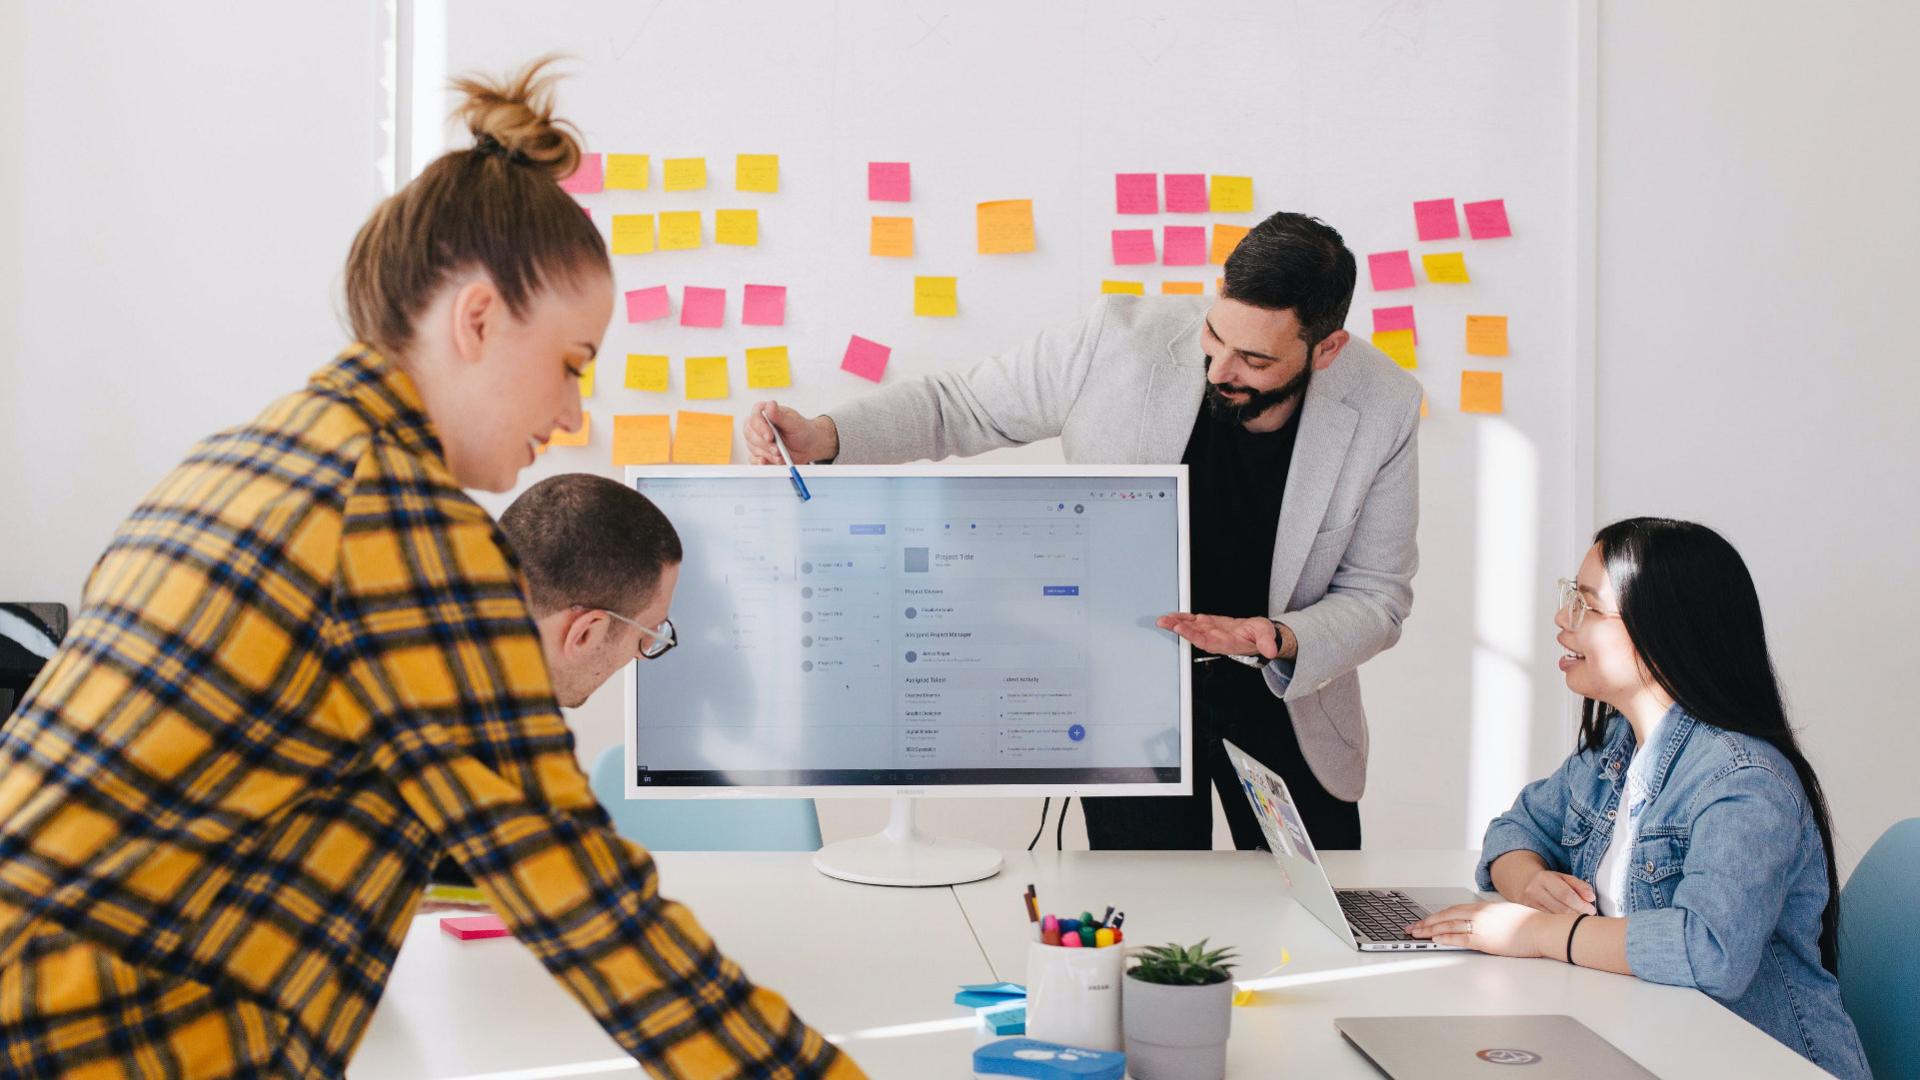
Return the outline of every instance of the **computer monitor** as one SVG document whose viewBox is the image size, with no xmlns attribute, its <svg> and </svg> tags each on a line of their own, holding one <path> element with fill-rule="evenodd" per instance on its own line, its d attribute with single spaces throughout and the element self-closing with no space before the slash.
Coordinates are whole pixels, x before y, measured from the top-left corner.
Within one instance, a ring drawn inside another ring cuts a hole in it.
<svg viewBox="0 0 1920 1080">
<path fill-rule="evenodd" d="M 943 465 L 833 466 L 806 470 L 811 499 L 802 502 L 783 467 L 629 468 L 628 479 L 675 523 L 686 553 L 672 609 L 679 647 L 659 660 L 631 665 L 627 675 L 627 797 L 846 796 L 895 798 L 893 821 L 883 834 L 827 845 L 814 860 L 824 873 L 879 884 L 942 884 L 991 876 L 1001 865 L 997 849 L 922 836 L 912 825 L 914 796 L 1185 795 L 1192 781 L 1189 649 L 1154 619 L 1188 606 L 1187 486 L 1185 466 Z"/>
</svg>

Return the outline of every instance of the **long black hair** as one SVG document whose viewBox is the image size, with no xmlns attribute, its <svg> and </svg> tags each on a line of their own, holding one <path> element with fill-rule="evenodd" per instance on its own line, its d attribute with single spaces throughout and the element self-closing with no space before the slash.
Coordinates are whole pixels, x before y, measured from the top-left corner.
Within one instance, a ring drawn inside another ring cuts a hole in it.
<svg viewBox="0 0 1920 1080">
<path fill-rule="evenodd" d="M 1820 783 L 1795 738 L 1766 642 L 1758 595 L 1746 565 L 1732 545 L 1712 529 L 1691 522 L 1641 516 L 1603 527 L 1595 537 L 1605 568 L 1617 592 L 1620 618 L 1643 663 L 1657 684 L 1690 715 L 1713 726 L 1766 740 L 1791 762 L 1808 799 L 1824 848 L 1829 895 L 1822 917 L 1820 944 L 1823 967 L 1838 975 L 1837 923 L 1839 890 L 1830 815 Z M 1589 698 L 1582 705 L 1581 750 L 1599 750 L 1612 709 Z"/>
</svg>

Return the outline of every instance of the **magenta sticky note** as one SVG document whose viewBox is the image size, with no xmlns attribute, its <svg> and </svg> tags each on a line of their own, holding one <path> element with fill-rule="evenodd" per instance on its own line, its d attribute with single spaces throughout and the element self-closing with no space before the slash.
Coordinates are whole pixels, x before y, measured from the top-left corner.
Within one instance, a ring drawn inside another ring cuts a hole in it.
<svg viewBox="0 0 1920 1080">
<path fill-rule="evenodd" d="M 1156 260 L 1156 249 L 1154 232 L 1150 229 L 1112 230 L 1113 261 L 1117 265 L 1150 264 Z"/>
<path fill-rule="evenodd" d="M 910 163 L 900 162 L 870 162 L 868 169 L 868 199 L 875 201 L 911 201 L 911 182 Z"/>
<path fill-rule="evenodd" d="M 882 380 L 891 352 L 889 347 L 853 334 L 841 363 L 841 369 L 876 383 Z"/>
<path fill-rule="evenodd" d="M 629 323 L 656 320 L 671 314 L 671 302 L 667 286 L 656 286 L 626 292 L 625 296 Z"/>
<path fill-rule="evenodd" d="M 1417 328 L 1415 324 L 1414 308 L 1410 305 L 1392 307 L 1378 307 L 1373 309 L 1373 332 L 1378 333 L 1397 330 L 1408 330 L 1414 333 L 1414 343 L 1418 344 Z"/>
<path fill-rule="evenodd" d="M 1207 249 L 1206 230 L 1204 226 L 1165 226 L 1164 231 L 1163 254 L 1163 265 L 1175 266 L 1204 265 L 1207 261 Z"/>
<path fill-rule="evenodd" d="M 1470 236 L 1475 239 L 1502 238 L 1512 235 L 1503 198 L 1490 200 L 1463 204 L 1463 208 Z"/>
<path fill-rule="evenodd" d="M 569 193 L 580 194 L 597 193 L 603 191 L 603 159 L 601 153 L 587 153 L 582 155 L 576 170 L 560 183 L 561 188 Z"/>
<path fill-rule="evenodd" d="M 1166 212 L 1181 212 L 1207 213 L 1209 209 L 1207 174 L 1167 174 L 1164 179 Z"/>
<path fill-rule="evenodd" d="M 1154 173 L 1120 173 L 1115 176 L 1116 198 L 1116 212 L 1122 214 L 1154 214 L 1159 212 L 1158 176 Z"/>
<path fill-rule="evenodd" d="M 1409 253 L 1404 250 L 1369 254 L 1368 259 L 1373 291 L 1387 291 L 1412 287 L 1415 283 Z"/>
<path fill-rule="evenodd" d="M 742 324 L 757 326 L 783 326 L 787 291 L 785 286 L 747 284 L 744 288 Z"/>
<path fill-rule="evenodd" d="M 1419 201 L 1413 203 L 1418 239 L 1422 241 L 1457 238 L 1460 232 L 1453 198 Z"/>
<path fill-rule="evenodd" d="M 718 328 L 723 326 L 726 289 L 688 286 L 684 289 L 680 325 L 690 327 Z"/>
<path fill-rule="evenodd" d="M 498 916 L 490 915 L 441 918 L 439 925 L 443 932 L 462 940 L 477 940 L 509 936 L 510 931 Z"/>
</svg>

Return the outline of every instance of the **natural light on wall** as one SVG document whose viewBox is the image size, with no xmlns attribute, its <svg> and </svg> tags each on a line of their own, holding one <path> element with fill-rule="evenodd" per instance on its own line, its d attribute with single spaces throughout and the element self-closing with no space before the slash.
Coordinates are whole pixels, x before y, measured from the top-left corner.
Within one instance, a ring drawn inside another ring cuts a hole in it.
<svg viewBox="0 0 1920 1080">
<path fill-rule="evenodd" d="M 1506 420 L 1487 418 L 1478 428 L 1473 673 L 1465 846 L 1478 847 L 1487 821 L 1507 808 L 1518 791 L 1529 779 L 1530 732 L 1533 725 L 1533 681 L 1529 671 L 1540 637 L 1547 632 L 1547 614 L 1539 610 L 1538 556 L 1540 463 L 1538 453 L 1529 439 Z"/>
</svg>

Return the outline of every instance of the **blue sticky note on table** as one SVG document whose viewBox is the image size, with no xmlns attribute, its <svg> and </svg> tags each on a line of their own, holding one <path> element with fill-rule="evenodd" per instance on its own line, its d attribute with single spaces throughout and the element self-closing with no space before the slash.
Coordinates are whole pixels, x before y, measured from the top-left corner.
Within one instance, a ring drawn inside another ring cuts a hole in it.
<svg viewBox="0 0 1920 1080">
<path fill-rule="evenodd" d="M 970 1007 L 990 1006 L 1013 1000 L 1023 1000 L 1027 994 L 1023 985 L 1008 982 L 989 984 L 967 984 L 961 986 L 954 999 L 955 1004 Z"/>
<path fill-rule="evenodd" d="M 1026 1008 L 1025 1000 L 1015 1000 L 1003 1005 L 980 1010 L 980 1015 L 990 1032 L 997 1038 L 1025 1034 Z"/>
</svg>

